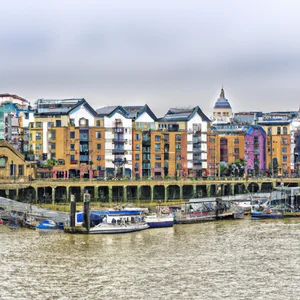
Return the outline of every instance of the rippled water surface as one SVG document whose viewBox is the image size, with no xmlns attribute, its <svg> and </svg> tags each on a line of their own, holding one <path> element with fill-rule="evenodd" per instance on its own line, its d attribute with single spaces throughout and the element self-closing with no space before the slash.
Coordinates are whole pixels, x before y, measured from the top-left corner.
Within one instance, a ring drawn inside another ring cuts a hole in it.
<svg viewBox="0 0 300 300">
<path fill-rule="evenodd" d="M 121 235 L 88 235 L 50 234 L 40 235 L 38 232 L 24 229 L 13 231 L 4 226 L 0 226 L 0 299 L 300 299 L 300 220 L 253 221 L 247 219 L 239 221 L 225 221 L 188 225 L 178 225 L 172 228 L 146 230 L 141 232 Z"/>
</svg>

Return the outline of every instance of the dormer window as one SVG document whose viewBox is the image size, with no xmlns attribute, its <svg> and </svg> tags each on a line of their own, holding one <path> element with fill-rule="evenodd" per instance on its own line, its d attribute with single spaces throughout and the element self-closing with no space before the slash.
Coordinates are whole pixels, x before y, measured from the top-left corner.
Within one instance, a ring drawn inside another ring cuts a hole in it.
<svg viewBox="0 0 300 300">
<path fill-rule="evenodd" d="M 88 126 L 88 119 L 82 118 L 80 119 L 79 120 L 79 126 L 85 126 L 83 127 Z"/>
</svg>

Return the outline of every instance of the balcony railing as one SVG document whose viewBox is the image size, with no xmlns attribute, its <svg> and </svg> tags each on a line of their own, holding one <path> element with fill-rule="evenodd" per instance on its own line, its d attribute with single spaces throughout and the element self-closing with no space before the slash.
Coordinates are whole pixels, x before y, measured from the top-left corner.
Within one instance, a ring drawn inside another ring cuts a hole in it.
<svg viewBox="0 0 300 300">
<path fill-rule="evenodd" d="M 121 148 L 117 148 L 119 149 L 113 149 L 112 152 L 114 154 L 124 154 L 125 150 Z"/>
<path fill-rule="evenodd" d="M 70 164 L 78 164 L 78 161 L 76 160 L 72 160 L 74 161 L 70 161 Z"/>
<path fill-rule="evenodd" d="M 127 142 L 127 140 L 123 138 L 114 138 L 113 141 L 113 143 L 123 143 Z"/>
</svg>

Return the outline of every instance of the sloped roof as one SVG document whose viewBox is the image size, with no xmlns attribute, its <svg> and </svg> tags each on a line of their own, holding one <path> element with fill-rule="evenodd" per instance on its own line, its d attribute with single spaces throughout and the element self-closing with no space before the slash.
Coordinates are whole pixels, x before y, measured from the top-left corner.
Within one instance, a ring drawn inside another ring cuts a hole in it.
<svg viewBox="0 0 300 300">
<path fill-rule="evenodd" d="M 71 111 L 78 107 L 82 105 L 95 117 L 98 117 L 98 114 L 97 113 L 84 98 L 83 100 L 69 110 L 68 113 L 71 113 Z"/>
<path fill-rule="evenodd" d="M 100 108 L 99 108 L 95 111 L 99 114 L 97 115 L 103 117 L 105 116 L 110 117 L 115 113 L 118 112 L 122 114 L 124 117 L 128 118 L 128 114 L 126 110 L 121 106 L 108 106 Z"/>
<path fill-rule="evenodd" d="M 157 119 L 156 115 L 154 114 L 147 104 L 143 105 L 145 106 L 124 106 L 123 108 L 127 111 L 128 111 L 130 119 L 131 118 L 137 118 L 142 115 L 142 114 L 146 112 L 155 122 Z"/>
<path fill-rule="evenodd" d="M 186 122 L 193 118 L 194 115 L 197 114 L 201 117 L 204 122 L 211 122 L 211 121 L 202 111 L 199 106 L 197 106 L 193 108 L 171 108 L 164 117 L 158 119 L 158 121 L 163 122 L 178 122 L 183 121 L 181 122 Z"/>
<path fill-rule="evenodd" d="M 254 133 L 255 131 L 259 131 L 263 136 L 266 136 L 266 133 L 264 129 L 260 126 L 256 125 L 252 125 L 248 130 L 246 133 L 246 135 L 250 135 Z"/>
<path fill-rule="evenodd" d="M 15 94 L 3 93 L 4 94 L 0 94 L 0 98 L 9 97 L 10 97 L 14 99 L 21 100 L 21 101 L 29 103 L 30 102 L 25 99 Z"/>
</svg>

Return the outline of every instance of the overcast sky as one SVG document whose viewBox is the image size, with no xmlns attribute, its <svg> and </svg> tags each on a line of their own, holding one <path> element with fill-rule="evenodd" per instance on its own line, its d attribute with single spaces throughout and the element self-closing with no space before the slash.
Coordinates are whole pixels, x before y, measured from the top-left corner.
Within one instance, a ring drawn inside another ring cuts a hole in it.
<svg viewBox="0 0 300 300">
<path fill-rule="evenodd" d="M 106 105 L 142 105 L 147 103 L 157 116 L 163 116 L 170 107 L 193 106 L 198 105 L 209 117 L 222 86 L 235 112 L 249 110 L 267 111 L 299 109 L 300 81 L 300 1 L 278 0 L 257 0 L 245 1 L 241 0 L 177 1 L 159 0 L 145 1 L 141 0 L 101 1 L 39 1 L 0 1 L 0 93 L 13 93 L 25 98 L 32 102 L 39 98 L 60 98 L 83 97 L 96 109 Z"/>
</svg>

